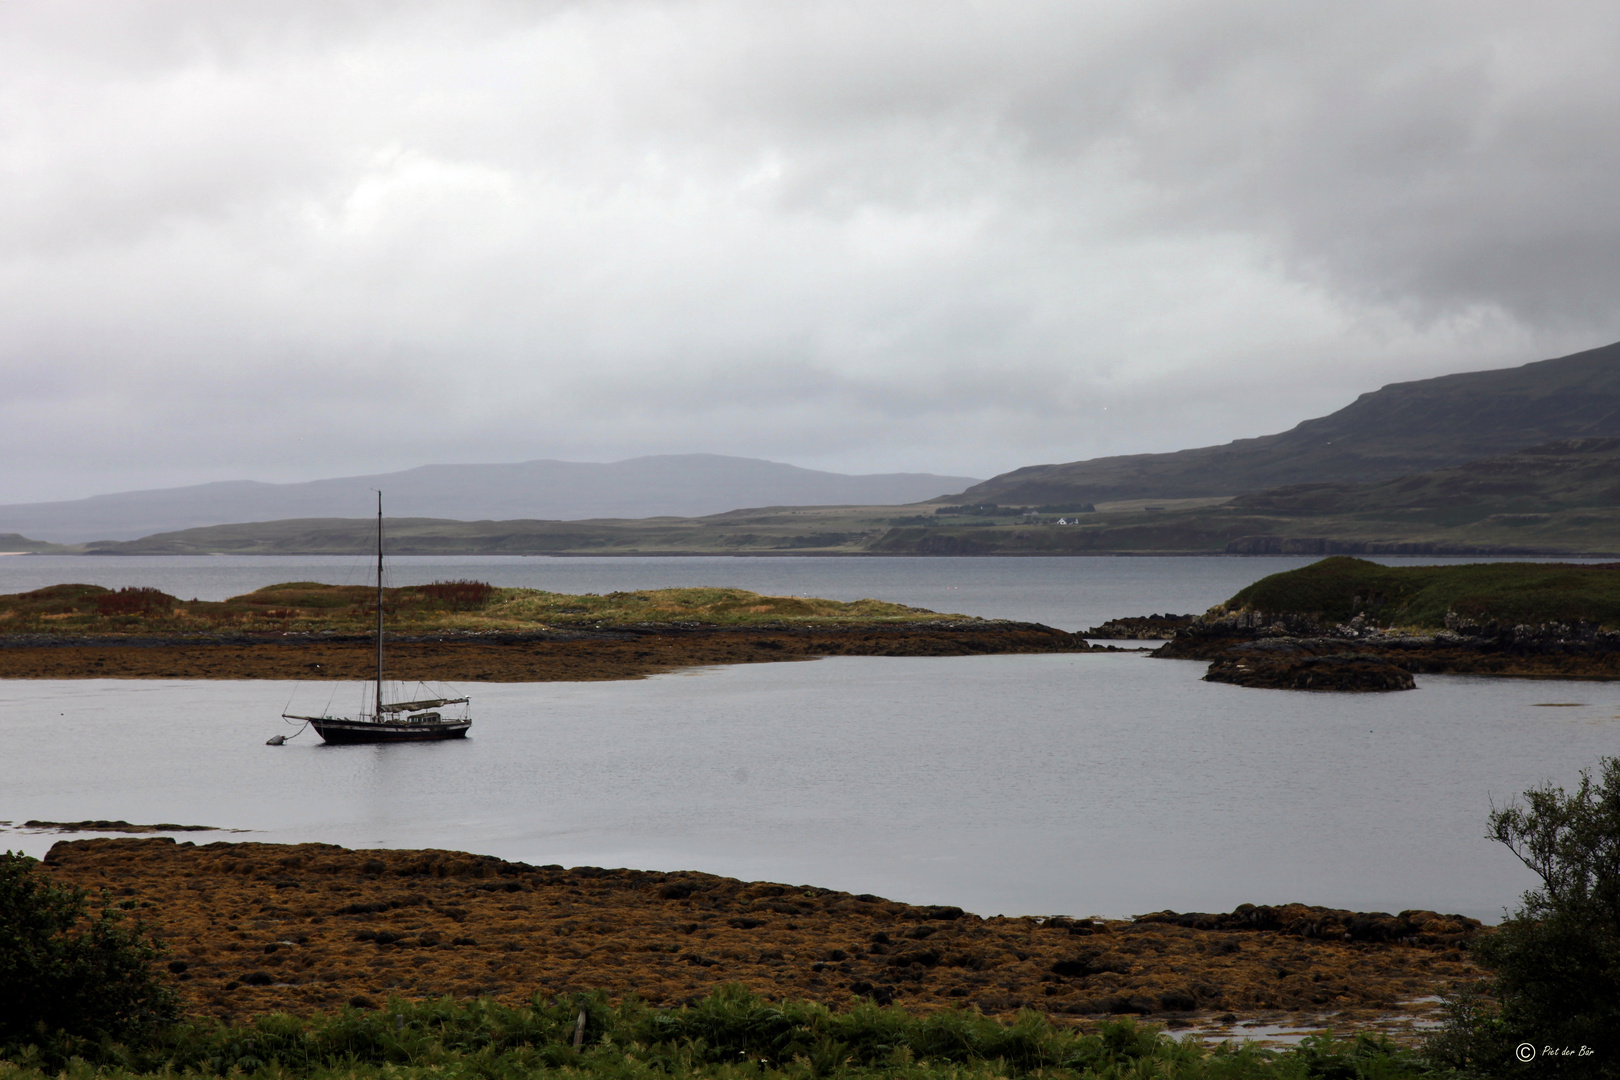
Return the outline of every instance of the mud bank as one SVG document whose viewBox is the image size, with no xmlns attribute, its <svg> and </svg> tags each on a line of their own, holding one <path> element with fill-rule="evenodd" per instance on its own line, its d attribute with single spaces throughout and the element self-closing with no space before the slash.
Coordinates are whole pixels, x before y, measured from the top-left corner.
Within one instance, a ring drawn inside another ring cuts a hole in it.
<svg viewBox="0 0 1620 1080">
<path fill-rule="evenodd" d="M 466 634 L 389 640 L 386 647 L 389 676 L 406 680 L 528 682 L 630 679 L 691 666 L 804 660 L 827 656 L 945 656 L 1088 651 L 1084 638 L 1038 624 L 978 620 L 948 624 L 806 627 L 653 627 L 512 634 Z M 26 637 L 0 640 L 0 678 L 363 679 L 375 677 L 376 647 L 368 638 L 281 634 L 272 636 L 207 639 L 172 637 L 61 639 Z"/>
<path fill-rule="evenodd" d="M 278 1010 L 301 1013 L 408 998 L 488 996 L 517 1004 L 534 994 L 597 989 L 671 1006 L 737 982 L 766 997 L 820 1000 L 839 1007 L 859 995 L 916 1009 L 970 1006 L 997 1015 L 1027 1007 L 1070 1018 L 1132 1013 L 1175 1024 L 1293 1012 L 1333 1018 L 1340 1030 L 1477 977 L 1466 946 L 1482 929 L 1474 920 L 1432 913 L 1362 914 L 1294 904 L 1214 915 L 1161 912 L 1132 922 L 1077 918 L 981 917 L 953 907 L 919 906 L 803 885 L 743 881 L 698 873 L 533 866 L 448 850 L 348 850 L 328 845 L 192 844 L 163 839 L 98 839 L 58 842 L 44 861 L 52 878 L 91 890 L 143 920 L 167 942 L 169 969 L 190 1010 L 231 1019 Z"/>
</svg>

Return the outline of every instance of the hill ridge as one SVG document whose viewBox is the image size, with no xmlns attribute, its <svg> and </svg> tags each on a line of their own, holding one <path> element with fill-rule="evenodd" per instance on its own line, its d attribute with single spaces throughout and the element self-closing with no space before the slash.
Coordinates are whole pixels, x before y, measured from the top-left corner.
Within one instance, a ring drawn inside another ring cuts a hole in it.
<svg viewBox="0 0 1620 1080">
<path fill-rule="evenodd" d="M 1508 368 L 1459 373 L 1387 385 L 1326 416 L 1309 419 L 1282 433 L 1162 454 L 1138 454 L 1023 467 L 978 484 L 963 493 L 963 500 L 1017 504 L 1234 496 L 1293 484 L 1334 482 L 1367 483 L 1446 468 L 1540 444 L 1582 437 L 1620 437 L 1620 342 L 1570 355 Z"/>
<path fill-rule="evenodd" d="M 399 471 L 283 484 L 241 480 L 100 495 L 78 500 L 0 506 L 0 531 L 58 543 L 133 539 L 192 528 L 249 522 L 365 516 L 375 488 L 387 491 L 389 516 L 475 521 L 516 519 L 566 521 L 606 518 L 701 517 L 745 507 L 780 505 L 893 505 L 929 500 L 977 482 L 975 478 L 919 473 L 844 474 L 758 459 L 716 454 L 646 455 L 613 462 L 575 462 L 541 459 L 520 463 L 425 465 Z"/>
</svg>

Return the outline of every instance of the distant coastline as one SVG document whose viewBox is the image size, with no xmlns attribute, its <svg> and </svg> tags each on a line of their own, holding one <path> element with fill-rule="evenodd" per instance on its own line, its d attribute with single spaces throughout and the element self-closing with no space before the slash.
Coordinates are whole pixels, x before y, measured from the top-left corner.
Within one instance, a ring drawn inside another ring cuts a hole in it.
<svg viewBox="0 0 1620 1080">
<path fill-rule="evenodd" d="M 1613 476 L 1620 475 L 1620 439 L 1576 439 L 1375 484 L 1300 484 L 1234 496 L 1058 504 L 971 503 L 948 498 L 903 505 L 772 506 L 696 517 L 607 518 L 583 520 L 463 520 L 406 516 L 388 522 L 388 550 L 395 555 L 660 555 L 838 556 L 849 555 L 973 556 L 1190 555 L 1371 555 L 1483 558 L 1504 557 L 1602 557 L 1620 554 L 1620 506 L 1615 503 Z M 53 543 L 0 533 L 0 548 L 61 555 L 360 554 L 374 548 L 374 528 L 370 518 L 298 518 L 201 526 L 126 540 Z"/>
</svg>

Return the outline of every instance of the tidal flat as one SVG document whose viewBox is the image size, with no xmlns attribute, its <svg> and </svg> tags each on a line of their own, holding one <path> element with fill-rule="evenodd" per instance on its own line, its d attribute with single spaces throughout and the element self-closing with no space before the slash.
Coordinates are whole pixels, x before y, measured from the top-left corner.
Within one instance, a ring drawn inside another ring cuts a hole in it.
<svg viewBox="0 0 1620 1080">
<path fill-rule="evenodd" d="M 581 991 L 605 991 L 613 1001 L 633 995 L 657 1008 L 690 1003 L 732 983 L 768 1000 L 814 1001 L 841 1008 L 861 997 L 922 1012 L 967 1006 L 1006 1019 L 1029 1008 L 1059 1019 L 1136 1015 L 1183 1027 L 1268 1018 L 1348 1028 L 1428 1016 L 1433 995 L 1479 974 L 1466 958 L 1467 944 L 1483 930 L 1475 920 L 1426 911 L 1368 914 L 1295 905 L 1241 908 L 1225 915 L 1156 914 L 1133 920 L 980 916 L 953 906 L 915 905 L 807 885 L 742 881 L 710 874 L 531 865 L 445 850 L 357 851 L 321 844 L 179 843 L 169 839 L 99 839 L 57 842 L 44 860 L 46 873 L 138 915 L 168 943 L 168 969 L 191 1014 L 235 1021 L 276 1010 L 306 1015 L 350 1005 L 373 1008 L 390 998 L 489 998 L 509 1004 Z"/>
</svg>

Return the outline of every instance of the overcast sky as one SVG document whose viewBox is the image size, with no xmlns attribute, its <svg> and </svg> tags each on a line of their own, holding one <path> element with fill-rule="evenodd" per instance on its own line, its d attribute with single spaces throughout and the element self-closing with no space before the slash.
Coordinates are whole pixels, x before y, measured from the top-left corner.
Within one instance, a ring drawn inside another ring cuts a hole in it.
<svg viewBox="0 0 1620 1080">
<path fill-rule="evenodd" d="M 1202 445 L 1284 429 L 1388 382 L 1557 356 L 1620 339 L 1620 5 L 1547 2 L 971 2 L 632 2 L 8 0 L 0 14 L 0 503 L 224 479 L 300 480 L 447 462 L 614 458 L 707 450 L 852 472 L 923 471 L 986 476 L 1025 464 Z"/>
</svg>

